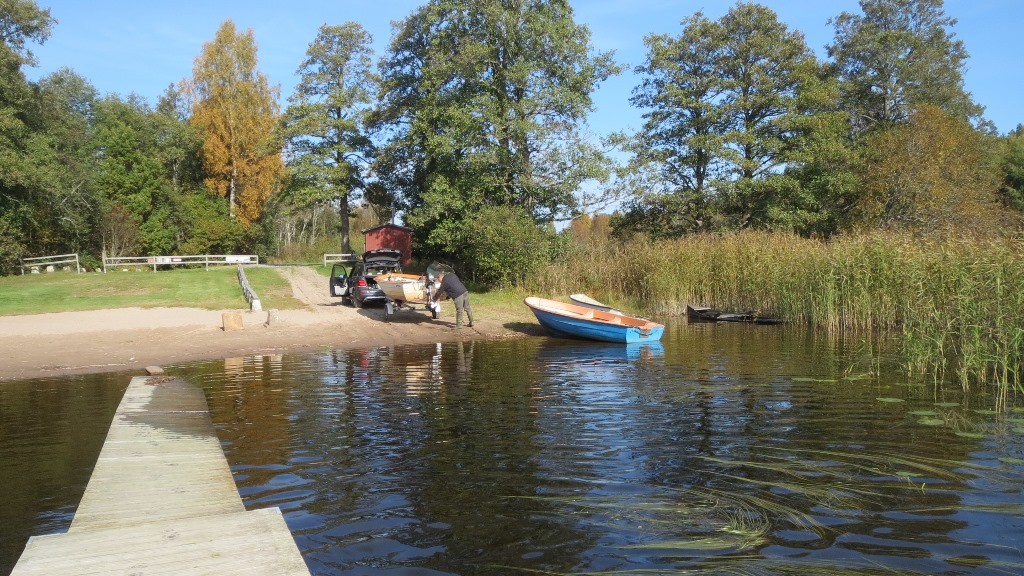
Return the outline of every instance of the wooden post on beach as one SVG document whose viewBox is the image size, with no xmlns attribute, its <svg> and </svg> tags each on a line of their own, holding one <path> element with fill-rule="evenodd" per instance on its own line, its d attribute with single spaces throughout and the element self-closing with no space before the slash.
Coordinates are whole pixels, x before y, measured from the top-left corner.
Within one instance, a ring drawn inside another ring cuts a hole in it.
<svg viewBox="0 0 1024 576">
<path fill-rule="evenodd" d="M 224 312 L 222 315 L 222 328 L 224 332 L 233 331 L 244 330 L 244 323 L 240 312 Z"/>
</svg>

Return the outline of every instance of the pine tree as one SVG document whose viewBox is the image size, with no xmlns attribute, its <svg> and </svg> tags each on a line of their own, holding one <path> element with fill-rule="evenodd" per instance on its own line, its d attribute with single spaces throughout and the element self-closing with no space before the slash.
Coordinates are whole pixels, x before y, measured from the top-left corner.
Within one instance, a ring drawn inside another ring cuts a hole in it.
<svg viewBox="0 0 1024 576">
<path fill-rule="evenodd" d="M 860 0 L 862 15 L 843 12 L 829 22 L 836 28 L 835 40 L 827 48 L 837 67 L 842 88 L 843 103 L 851 116 L 855 133 L 861 133 L 877 126 L 884 127 L 907 122 L 913 113 L 923 105 L 930 104 L 957 118 L 979 120 L 983 109 L 972 101 L 971 95 L 965 91 L 963 75 L 968 55 L 962 41 L 956 39 L 953 29 L 957 21 L 944 13 L 942 0 Z"/>
<path fill-rule="evenodd" d="M 302 205 L 337 200 L 342 231 L 342 252 L 350 253 L 350 206 L 354 193 L 366 187 L 366 169 L 374 154 L 374 147 L 368 135 L 367 123 L 372 103 L 377 91 L 378 80 L 372 69 L 371 36 L 358 23 L 350 22 L 340 26 L 321 26 L 317 37 L 307 50 L 306 59 L 298 69 L 301 80 L 285 114 L 286 132 L 290 147 L 289 164 L 293 174 L 292 196 Z"/>
</svg>

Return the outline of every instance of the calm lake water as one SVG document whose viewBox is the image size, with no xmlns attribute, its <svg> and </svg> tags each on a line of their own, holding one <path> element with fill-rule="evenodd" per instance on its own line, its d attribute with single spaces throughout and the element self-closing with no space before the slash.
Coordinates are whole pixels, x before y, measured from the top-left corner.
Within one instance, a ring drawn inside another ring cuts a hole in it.
<svg viewBox="0 0 1024 576">
<path fill-rule="evenodd" d="M 910 384 L 897 373 L 875 379 L 861 345 L 838 342 L 780 326 L 672 324 L 659 346 L 625 346 L 539 338 L 241 358 L 168 367 L 206 390 L 212 417 L 247 508 L 280 507 L 313 574 L 423 575 L 528 574 L 1024 574 L 1024 400 L 999 413 L 984 391 L 967 396 L 957 389 Z M 0 574 L 9 572 L 29 535 L 67 529 L 129 375 L 116 374 L 0 384 L 0 485 L 6 496 L 0 511 Z"/>
</svg>

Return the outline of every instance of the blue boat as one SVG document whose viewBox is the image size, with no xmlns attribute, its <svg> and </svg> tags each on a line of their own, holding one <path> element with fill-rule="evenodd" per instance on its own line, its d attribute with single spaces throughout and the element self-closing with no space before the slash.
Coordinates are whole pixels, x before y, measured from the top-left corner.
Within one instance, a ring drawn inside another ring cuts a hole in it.
<svg viewBox="0 0 1024 576">
<path fill-rule="evenodd" d="M 664 326 L 646 319 L 535 297 L 527 297 L 524 302 L 533 312 L 541 325 L 556 336 L 572 337 L 611 342 L 627 343 L 659 341 L 664 331 Z"/>
</svg>

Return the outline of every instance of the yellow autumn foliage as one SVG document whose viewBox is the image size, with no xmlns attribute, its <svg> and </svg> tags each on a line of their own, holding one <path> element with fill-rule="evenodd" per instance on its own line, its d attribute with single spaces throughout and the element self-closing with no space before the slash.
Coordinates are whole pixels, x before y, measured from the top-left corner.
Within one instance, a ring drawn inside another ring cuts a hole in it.
<svg viewBox="0 0 1024 576">
<path fill-rule="evenodd" d="M 271 88 L 265 75 L 256 70 L 256 46 L 251 29 L 239 34 L 229 19 L 218 30 L 214 40 L 204 45 L 201 55 L 196 59 L 191 86 L 195 97 L 190 122 L 204 134 L 202 152 L 206 186 L 218 195 L 228 198 L 231 216 L 244 226 L 249 226 L 260 218 L 268 200 L 278 188 L 284 171 L 280 141 L 275 129 L 279 116 L 276 88 Z"/>
<path fill-rule="evenodd" d="M 870 138 L 866 146 L 862 195 L 859 208 L 864 223 L 870 227 L 921 229 L 982 225 L 998 212 L 997 198 L 998 184 L 990 165 L 984 138 L 967 123 L 953 118 L 935 106 L 924 106 L 912 115 L 910 122 L 879 133 Z"/>
</svg>

